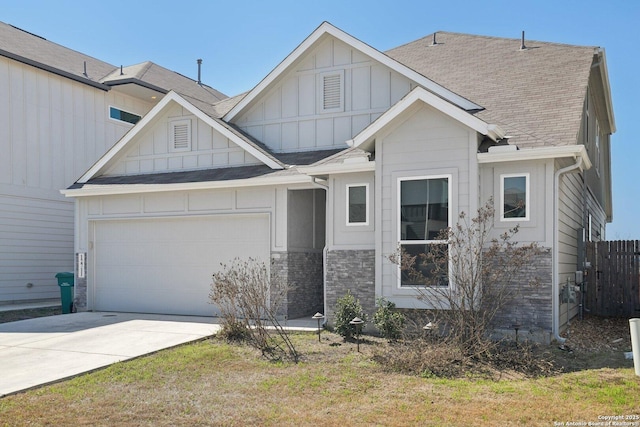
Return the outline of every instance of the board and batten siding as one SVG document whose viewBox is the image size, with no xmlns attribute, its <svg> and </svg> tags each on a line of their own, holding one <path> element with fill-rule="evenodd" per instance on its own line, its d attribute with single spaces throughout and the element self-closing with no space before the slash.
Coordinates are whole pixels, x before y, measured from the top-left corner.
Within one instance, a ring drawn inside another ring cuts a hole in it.
<svg viewBox="0 0 640 427">
<path fill-rule="evenodd" d="M 138 135 L 135 142 L 119 161 L 106 171 L 105 175 L 125 175 L 151 173 L 176 172 L 178 171 L 262 164 L 258 160 L 243 149 L 177 104 L 173 106 L 155 118 L 153 123 L 142 135 Z M 172 151 L 170 130 L 171 122 L 178 121 L 184 124 L 186 119 L 190 124 L 190 148 L 183 151 Z"/>
<path fill-rule="evenodd" d="M 380 295 L 396 303 L 399 308 L 427 308 L 424 303 L 417 300 L 415 289 L 399 288 L 399 270 L 397 265 L 390 262 L 388 257 L 396 251 L 398 246 L 398 179 L 410 177 L 450 176 L 450 195 L 449 206 L 451 221 L 455 223 L 460 212 L 473 212 L 477 210 L 479 198 L 477 180 L 479 173 L 476 157 L 478 137 L 475 132 L 429 106 L 424 106 L 408 116 L 404 121 L 388 134 L 379 138 L 376 142 L 376 203 L 379 207 L 376 228 L 381 235 L 376 260 L 376 295 Z"/>
<path fill-rule="evenodd" d="M 333 37 L 329 37 L 298 61 L 292 70 L 284 75 L 262 98 L 258 99 L 250 109 L 235 120 L 235 124 L 276 152 L 289 152 L 321 149 L 346 148 L 346 142 L 370 124 L 415 87 L 415 83 Z M 343 76 L 343 111 L 322 112 L 322 76 L 337 73 Z"/>
<path fill-rule="evenodd" d="M 151 108 L 149 104 L 114 91 L 107 92 L 0 56 L 0 185 L 0 302 L 59 298 L 59 291 L 55 277 L 56 272 L 73 270 L 73 239 L 74 203 L 60 195 L 59 190 L 69 186 L 131 128 L 130 124 L 109 119 L 109 105 L 142 115 Z"/>
</svg>

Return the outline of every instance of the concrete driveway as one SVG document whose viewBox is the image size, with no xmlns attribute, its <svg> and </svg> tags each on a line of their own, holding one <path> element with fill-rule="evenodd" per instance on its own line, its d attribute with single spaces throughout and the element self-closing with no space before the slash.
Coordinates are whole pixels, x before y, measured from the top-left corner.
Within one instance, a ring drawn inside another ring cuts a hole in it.
<svg viewBox="0 0 640 427">
<path fill-rule="evenodd" d="M 215 318 L 123 313 L 83 312 L 78 313 L 39 318 L 0 324 L 0 397 L 41 385 L 61 380 L 115 363 L 213 335 L 220 327 Z"/>
</svg>

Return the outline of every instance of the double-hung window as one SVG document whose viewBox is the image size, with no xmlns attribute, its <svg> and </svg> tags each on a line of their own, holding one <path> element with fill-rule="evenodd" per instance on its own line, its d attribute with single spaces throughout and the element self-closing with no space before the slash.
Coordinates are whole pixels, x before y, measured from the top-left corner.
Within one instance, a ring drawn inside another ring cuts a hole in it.
<svg viewBox="0 0 640 427">
<path fill-rule="evenodd" d="M 526 221 L 530 219 L 529 188 L 529 174 L 507 174 L 501 175 L 501 192 L 500 217 L 502 221 Z"/>
<path fill-rule="evenodd" d="M 435 264 L 425 263 L 422 254 L 427 254 L 433 251 L 446 256 L 448 252 L 448 242 L 442 233 L 450 226 L 451 217 L 450 213 L 451 179 L 450 175 L 438 176 L 399 178 L 399 221 L 399 244 L 402 251 L 411 256 L 416 256 L 416 262 L 414 267 L 426 280 L 428 284 L 448 286 L 448 271 L 441 271 L 447 268 L 447 263 L 436 268 Z M 425 284 L 417 281 L 409 272 L 401 270 L 400 287 L 416 286 Z"/>
</svg>

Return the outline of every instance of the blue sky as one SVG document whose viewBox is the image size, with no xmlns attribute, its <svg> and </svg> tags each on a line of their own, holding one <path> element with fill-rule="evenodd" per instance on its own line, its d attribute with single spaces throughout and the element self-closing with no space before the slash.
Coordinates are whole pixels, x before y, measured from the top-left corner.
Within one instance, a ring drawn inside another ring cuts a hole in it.
<svg viewBox="0 0 640 427">
<path fill-rule="evenodd" d="M 640 180 L 637 175 L 640 157 L 640 139 L 634 131 L 634 101 L 640 98 L 640 1 L 632 0 L 568 0 L 538 1 L 394 0 L 390 1 L 332 0 L 315 1 L 295 0 L 250 1 L 188 0 L 175 1 L 157 0 L 111 0 L 106 2 L 57 0 L 0 0 L 0 21 L 14 25 L 57 43 L 116 65 L 130 65 L 149 60 L 193 78 L 197 78 L 196 59 L 203 58 L 202 81 L 229 95 L 234 95 L 251 89 L 323 21 L 327 21 L 375 48 L 383 51 L 439 30 L 502 37 L 519 38 L 524 29 L 527 39 L 603 47 L 606 51 L 617 131 L 612 138 L 612 165 L 614 220 L 607 228 L 607 239 L 640 239 Z"/>
</svg>

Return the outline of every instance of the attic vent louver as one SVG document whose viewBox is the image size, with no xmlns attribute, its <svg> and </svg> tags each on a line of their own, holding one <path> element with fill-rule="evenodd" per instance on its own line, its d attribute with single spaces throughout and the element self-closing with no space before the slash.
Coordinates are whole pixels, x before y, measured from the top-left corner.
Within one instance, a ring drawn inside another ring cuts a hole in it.
<svg viewBox="0 0 640 427">
<path fill-rule="evenodd" d="M 320 110 L 325 113 L 330 112 L 336 112 L 343 111 L 344 107 L 343 97 L 344 99 L 344 90 L 343 84 L 344 80 L 344 72 L 341 70 L 337 72 L 330 72 L 322 74 L 319 81 L 320 85 L 319 91 L 320 99 Z"/>
<path fill-rule="evenodd" d="M 189 151 L 191 148 L 191 120 L 178 120 L 170 123 L 170 127 L 171 145 L 172 151 Z"/>
<path fill-rule="evenodd" d="M 323 77 L 324 82 L 323 89 L 324 87 L 323 100 L 323 108 L 328 109 L 339 108 L 341 101 L 340 96 L 341 90 L 341 82 L 340 75 L 332 75 Z"/>
</svg>

